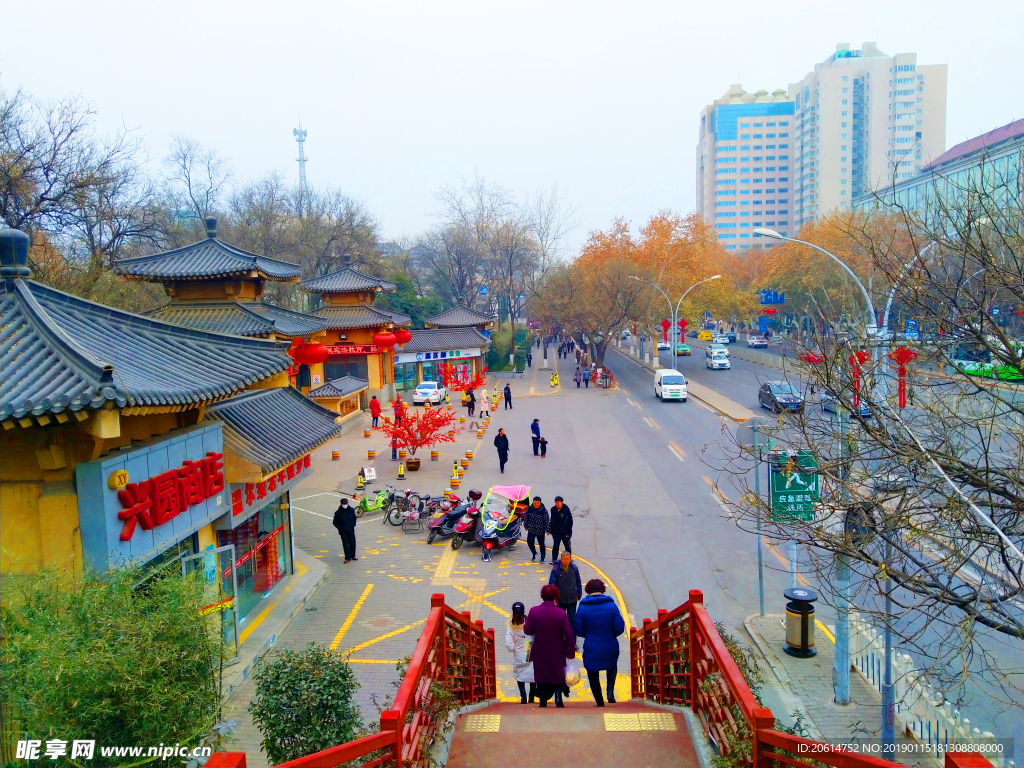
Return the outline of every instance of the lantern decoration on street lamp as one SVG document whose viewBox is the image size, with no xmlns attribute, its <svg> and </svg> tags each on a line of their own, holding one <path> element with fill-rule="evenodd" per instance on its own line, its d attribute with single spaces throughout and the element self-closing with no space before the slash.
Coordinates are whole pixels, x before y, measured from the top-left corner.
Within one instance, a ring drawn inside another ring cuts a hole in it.
<svg viewBox="0 0 1024 768">
<path fill-rule="evenodd" d="M 406 344 L 412 340 L 413 336 L 409 330 L 405 328 L 397 328 L 394 333 L 397 345 L 401 348 Z"/>
<path fill-rule="evenodd" d="M 772 315 L 776 314 L 777 311 L 775 307 L 767 307 L 762 311 L 766 315 Z"/>
<path fill-rule="evenodd" d="M 901 346 L 889 353 L 888 357 L 896 363 L 898 367 L 898 407 L 902 409 L 906 407 L 906 383 L 907 365 L 914 360 L 918 358 L 918 354 L 914 351 L 905 346 Z"/>
<path fill-rule="evenodd" d="M 681 318 L 678 322 L 678 327 L 679 325 L 681 337 L 685 335 L 685 330 L 688 325 L 688 321 Z"/>
<path fill-rule="evenodd" d="M 294 338 L 290 347 L 288 353 L 296 363 L 308 365 L 323 363 L 329 357 L 329 352 L 324 344 L 304 342 L 301 338 Z"/>
<path fill-rule="evenodd" d="M 664 340 L 667 344 L 668 340 L 668 330 L 671 326 L 670 320 L 664 319 L 660 324 L 663 330 L 664 336 Z"/>
<path fill-rule="evenodd" d="M 395 334 L 387 331 L 379 332 L 373 336 L 373 341 L 375 345 L 389 349 L 395 346 L 397 339 Z"/>
<path fill-rule="evenodd" d="M 859 394 L 861 388 L 862 366 L 870 360 L 870 353 L 864 350 L 861 350 L 849 356 L 849 360 L 853 381 L 853 405 L 854 409 L 859 408 L 860 402 L 860 398 Z"/>
</svg>

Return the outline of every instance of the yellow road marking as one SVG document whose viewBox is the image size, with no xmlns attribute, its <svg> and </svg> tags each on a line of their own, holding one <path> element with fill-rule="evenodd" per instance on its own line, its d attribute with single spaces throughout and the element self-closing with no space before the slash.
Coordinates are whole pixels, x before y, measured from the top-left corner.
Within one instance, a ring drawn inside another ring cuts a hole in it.
<svg viewBox="0 0 1024 768">
<path fill-rule="evenodd" d="M 337 650 L 338 646 L 350 627 L 359 611 L 372 590 L 374 585 L 370 582 L 364 589 L 362 594 L 353 607 L 345 621 L 332 641 L 329 647 L 331 651 Z"/>
<path fill-rule="evenodd" d="M 620 386 L 616 387 L 628 398 L 629 397 L 629 393 Z"/>
<path fill-rule="evenodd" d="M 441 557 L 434 574 L 434 578 L 446 578 L 450 577 L 454 563 L 457 557 L 457 550 L 453 549 L 450 546 Z"/>
<path fill-rule="evenodd" d="M 648 417 L 643 417 L 643 420 L 651 427 L 656 429 L 660 429 L 659 425 L 652 419 Z"/>
<path fill-rule="evenodd" d="M 679 453 L 683 457 L 687 456 L 686 455 L 685 451 L 680 447 L 673 441 L 670 441 L 669 446 Z"/>
<path fill-rule="evenodd" d="M 400 634 L 425 623 L 425 618 L 406 626 L 357 645 L 343 651 L 343 654 L 348 655 L 360 650 L 364 649 L 372 645 Z"/>
<path fill-rule="evenodd" d="M 832 632 L 820 621 L 816 619 L 815 622 L 816 626 L 826 635 L 833 644 L 835 644 L 835 638 Z"/>
<path fill-rule="evenodd" d="M 239 644 L 244 643 L 251 633 L 259 626 L 278 603 L 278 601 L 274 601 L 265 608 L 260 613 L 239 635 Z"/>
<path fill-rule="evenodd" d="M 491 592 L 479 595 L 475 595 L 467 589 L 459 585 L 453 585 L 455 589 L 464 593 L 469 599 L 459 606 L 459 608 L 464 608 L 472 603 L 479 602 L 506 617 L 510 617 L 510 613 L 498 607 L 486 599 L 503 592 L 511 587 L 506 586 Z"/>
</svg>

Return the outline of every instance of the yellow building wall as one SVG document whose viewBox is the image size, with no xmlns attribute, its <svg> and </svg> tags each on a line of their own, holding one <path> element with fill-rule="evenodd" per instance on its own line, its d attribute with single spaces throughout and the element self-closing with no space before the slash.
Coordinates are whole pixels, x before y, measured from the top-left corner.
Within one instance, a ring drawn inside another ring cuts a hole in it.
<svg viewBox="0 0 1024 768">
<path fill-rule="evenodd" d="M 200 552 L 212 546 L 216 546 L 216 536 L 211 522 L 197 531 L 198 541 L 198 547 Z"/>
</svg>

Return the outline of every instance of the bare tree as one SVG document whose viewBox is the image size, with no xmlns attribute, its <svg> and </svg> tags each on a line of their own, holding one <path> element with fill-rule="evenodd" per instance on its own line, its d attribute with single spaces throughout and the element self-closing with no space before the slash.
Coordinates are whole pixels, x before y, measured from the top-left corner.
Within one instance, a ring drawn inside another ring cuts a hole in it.
<svg viewBox="0 0 1024 768">
<path fill-rule="evenodd" d="M 378 227 L 374 218 L 362 204 L 352 199 L 339 190 L 330 188 L 316 189 L 308 187 L 304 189 L 296 187 L 292 191 L 293 209 L 300 212 L 296 219 L 296 247 L 302 261 L 304 273 L 311 276 L 318 276 L 330 273 L 348 264 L 378 273 L 381 259 L 376 247 L 378 236 Z M 300 195 L 302 199 L 301 209 L 298 205 Z"/>
<path fill-rule="evenodd" d="M 185 230 L 184 234 L 187 240 L 202 236 L 205 231 L 204 221 L 207 216 L 216 215 L 228 191 L 233 175 L 227 160 L 214 149 L 205 147 L 192 137 L 176 133 L 172 138 L 167 154 L 164 159 L 167 206 L 171 219 L 171 224 Z M 185 244 L 174 241 L 173 245 Z"/>
</svg>

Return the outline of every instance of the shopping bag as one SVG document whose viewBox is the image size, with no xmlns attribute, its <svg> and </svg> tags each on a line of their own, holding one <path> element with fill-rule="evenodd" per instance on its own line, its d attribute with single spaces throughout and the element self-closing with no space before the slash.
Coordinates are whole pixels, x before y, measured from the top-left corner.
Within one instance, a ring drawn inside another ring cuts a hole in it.
<svg viewBox="0 0 1024 768">
<path fill-rule="evenodd" d="M 567 660 L 565 670 L 565 681 L 567 685 L 574 686 L 580 682 L 581 676 L 581 665 L 579 660 L 574 658 L 574 659 Z"/>
</svg>

